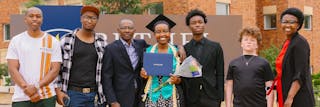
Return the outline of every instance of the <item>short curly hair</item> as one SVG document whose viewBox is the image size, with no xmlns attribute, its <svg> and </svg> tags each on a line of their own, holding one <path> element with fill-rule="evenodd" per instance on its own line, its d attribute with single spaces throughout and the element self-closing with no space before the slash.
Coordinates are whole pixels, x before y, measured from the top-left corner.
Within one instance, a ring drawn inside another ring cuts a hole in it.
<svg viewBox="0 0 320 107">
<path fill-rule="evenodd" d="M 300 30 L 303 24 L 304 20 L 304 16 L 303 12 L 299 9 L 294 7 L 290 8 L 289 8 L 284 11 L 281 13 L 281 17 L 280 20 L 282 20 L 283 16 L 287 14 L 293 15 L 294 16 L 298 19 L 299 28 L 296 30 L 299 31 Z"/>
<path fill-rule="evenodd" d="M 187 15 L 186 18 L 185 22 L 186 20 L 186 25 L 189 26 L 190 24 L 190 19 L 194 16 L 201 16 L 204 20 L 205 23 L 207 23 L 207 20 L 206 15 L 203 11 L 196 9 L 191 10 Z"/>
<path fill-rule="evenodd" d="M 239 36 L 239 41 L 240 43 L 244 35 L 248 35 L 252 37 L 257 39 L 258 46 L 261 44 L 262 40 L 262 36 L 261 32 L 259 28 L 255 26 L 251 27 L 246 27 L 241 30 Z"/>
</svg>

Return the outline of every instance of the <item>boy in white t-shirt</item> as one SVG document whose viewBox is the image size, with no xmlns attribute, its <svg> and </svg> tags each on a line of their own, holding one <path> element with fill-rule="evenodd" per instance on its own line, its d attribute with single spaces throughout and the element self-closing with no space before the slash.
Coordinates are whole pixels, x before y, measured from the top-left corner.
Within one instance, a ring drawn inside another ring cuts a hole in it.
<svg viewBox="0 0 320 107">
<path fill-rule="evenodd" d="M 60 65 L 62 60 L 61 55 L 61 51 L 59 43 L 55 38 L 45 32 L 41 31 L 41 25 L 43 20 L 42 11 L 36 7 L 32 7 L 27 10 L 23 21 L 27 24 L 27 31 L 21 33 L 15 36 L 11 41 L 8 48 L 8 52 L 6 58 L 8 62 L 8 67 L 12 80 L 16 83 L 15 88 L 14 94 L 12 100 L 12 107 L 55 107 L 56 101 L 56 97 L 54 81 L 59 73 Z"/>
</svg>

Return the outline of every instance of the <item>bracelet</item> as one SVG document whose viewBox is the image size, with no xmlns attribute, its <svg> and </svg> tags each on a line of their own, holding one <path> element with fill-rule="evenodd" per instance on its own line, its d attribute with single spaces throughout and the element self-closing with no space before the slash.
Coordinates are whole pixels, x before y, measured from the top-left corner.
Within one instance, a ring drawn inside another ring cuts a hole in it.
<svg viewBox="0 0 320 107">
<path fill-rule="evenodd" d="M 264 88 L 266 89 L 265 90 L 267 91 L 271 89 L 272 88 L 268 86 Z"/>
</svg>

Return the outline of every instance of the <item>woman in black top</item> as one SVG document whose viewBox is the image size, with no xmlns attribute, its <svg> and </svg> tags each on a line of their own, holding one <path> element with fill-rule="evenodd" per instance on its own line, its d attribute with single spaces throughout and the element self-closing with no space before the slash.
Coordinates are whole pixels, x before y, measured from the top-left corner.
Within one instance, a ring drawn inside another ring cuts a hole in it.
<svg viewBox="0 0 320 107">
<path fill-rule="evenodd" d="M 281 14 L 281 26 L 284 33 L 286 37 L 286 40 L 278 57 L 276 61 L 277 78 L 275 79 L 275 83 L 277 86 L 278 97 L 279 107 L 314 107 L 314 98 L 311 79 L 310 64 L 310 48 L 308 43 L 306 39 L 298 33 L 303 24 L 304 19 L 304 15 L 299 9 L 295 8 L 289 8 Z"/>
<path fill-rule="evenodd" d="M 234 107 L 272 107 L 273 101 L 273 94 L 266 96 L 266 89 L 272 85 L 273 75 L 271 68 L 267 60 L 263 58 L 258 56 L 257 53 L 258 47 L 261 42 L 261 34 L 259 28 L 255 27 L 246 27 L 241 31 L 239 40 L 243 51 L 243 55 L 231 61 L 228 71 L 226 83 L 226 107 L 231 107 L 232 93 L 234 96 L 233 103 Z"/>
</svg>

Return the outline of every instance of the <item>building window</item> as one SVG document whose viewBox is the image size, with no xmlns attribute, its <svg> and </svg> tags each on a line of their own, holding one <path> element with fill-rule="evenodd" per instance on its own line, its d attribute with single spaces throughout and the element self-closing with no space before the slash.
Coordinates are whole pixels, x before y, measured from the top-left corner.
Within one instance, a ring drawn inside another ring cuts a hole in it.
<svg viewBox="0 0 320 107">
<path fill-rule="evenodd" d="M 227 3 L 218 3 L 217 1 L 216 6 L 216 15 L 229 15 L 229 4 Z"/>
<path fill-rule="evenodd" d="M 312 16 L 310 15 L 305 15 L 304 19 L 305 17 L 304 24 L 304 29 L 308 30 L 312 30 L 311 29 L 312 22 L 311 24 Z"/>
<path fill-rule="evenodd" d="M 163 3 L 161 2 L 159 3 L 153 3 L 151 7 L 148 9 L 148 13 L 151 14 L 163 14 Z"/>
<path fill-rule="evenodd" d="M 4 41 L 7 41 L 11 39 L 10 36 L 10 24 L 4 24 L 3 27 L 4 37 Z"/>
<path fill-rule="evenodd" d="M 268 15 L 264 15 L 264 29 L 267 30 L 272 29 L 276 29 L 276 15 L 275 14 L 272 14 Z"/>
</svg>

